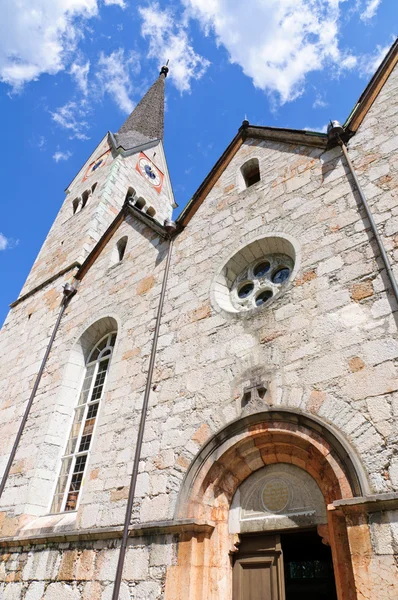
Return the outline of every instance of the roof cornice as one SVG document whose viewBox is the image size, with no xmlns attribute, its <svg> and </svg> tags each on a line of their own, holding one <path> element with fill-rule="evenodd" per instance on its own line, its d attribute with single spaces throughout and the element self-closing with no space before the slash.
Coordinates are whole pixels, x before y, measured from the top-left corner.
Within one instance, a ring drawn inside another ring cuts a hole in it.
<svg viewBox="0 0 398 600">
<path fill-rule="evenodd" d="M 170 237 L 165 227 L 160 224 L 151 217 L 126 201 L 121 209 L 107 229 L 95 245 L 79 268 L 75 275 L 76 280 L 81 281 L 102 252 L 105 247 L 116 231 L 124 221 L 128 215 L 132 215 L 138 220 L 142 222 L 157 234 L 164 238 L 168 238 Z"/>
<path fill-rule="evenodd" d="M 299 130 L 257 126 L 247 124 L 241 126 L 233 140 L 219 159 L 190 200 L 177 219 L 176 222 L 179 228 L 185 227 L 196 212 L 218 179 L 224 171 L 241 146 L 247 138 L 265 140 L 288 144 L 300 145 L 325 149 L 328 144 L 328 139 L 326 134 L 304 130 Z"/>
<path fill-rule="evenodd" d="M 361 95 L 346 121 L 343 127 L 352 134 L 356 132 L 384 85 L 396 65 L 398 61 L 398 37 L 393 44 L 377 70 Z"/>
<path fill-rule="evenodd" d="M 328 142 L 327 134 L 305 130 L 300 130 L 250 125 L 246 120 L 232 141 L 197 190 L 179 216 L 176 221 L 179 228 L 185 227 L 197 211 L 207 195 L 247 137 L 289 144 L 301 145 L 326 149 L 334 145 Z M 374 75 L 365 89 L 347 120 L 345 124 L 346 131 L 344 136 L 345 140 L 354 135 L 398 61 L 398 38 L 397 38 Z"/>
</svg>

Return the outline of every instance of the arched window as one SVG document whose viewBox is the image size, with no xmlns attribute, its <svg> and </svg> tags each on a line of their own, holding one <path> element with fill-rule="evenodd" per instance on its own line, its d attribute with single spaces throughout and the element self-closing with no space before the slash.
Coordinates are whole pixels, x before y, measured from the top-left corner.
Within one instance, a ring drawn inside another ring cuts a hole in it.
<svg viewBox="0 0 398 600">
<path fill-rule="evenodd" d="M 138 209 L 143 210 L 146 204 L 145 198 L 139 197 L 136 202 L 135 205 Z"/>
<path fill-rule="evenodd" d="M 245 163 L 241 168 L 241 172 L 244 180 L 245 186 L 247 188 L 260 181 L 260 175 L 259 162 L 257 158 L 252 158 Z"/>
<path fill-rule="evenodd" d="M 77 212 L 79 204 L 79 198 L 75 198 L 72 203 L 73 209 L 73 214 L 75 214 Z"/>
<path fill-rule="evenodd" d="M 123 236 L 117 243 L 117 247 L 119 263 L 122 260 L 124 256 L 127 244 L 128 238 L 127 236 Z"/>
<path fill-rule="evenodd" d="M 136 194 L 135 188 L 129 187 L 126 195 L 125 200 L 130 202 L 134 203 Z"/>
<path fill-rule="evenodd" d="M 83 209 L 86 205 L 89 198 L 90 192 L 92 190 L 88 190 L 84 192 L 83 191 L 82 198 L 82 207 Z"/>
<path fill-rule="evenodd" d="M 84 376 L 78 399 L 78 404 L 75 410 L 73 422 L 65 452 L 62 460 L 60 472 L 51 509 L 52 513 L 76 510 L 87 462 L 100 402 L 103 395 L 117 333 L 113 332 L 104 336 L 94 347 L 91 351 L 86 362 Z"/>
</svg>

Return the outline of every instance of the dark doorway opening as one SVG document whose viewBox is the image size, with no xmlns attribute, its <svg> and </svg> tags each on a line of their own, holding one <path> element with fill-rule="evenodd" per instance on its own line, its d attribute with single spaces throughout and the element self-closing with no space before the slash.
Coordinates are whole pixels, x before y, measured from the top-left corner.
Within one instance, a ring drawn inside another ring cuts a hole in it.
<svg viewBox="0 0 398 600">
<path fill-rule="evenodd" d="M 283 555 L 286 600 L 337 600 L 331 552 L 330 547 L 324 545 L 316 531 L 308 531 L 280 535 Z"/>
<path fill-rule="evenodd" d="M 234 557 L 233 576 L 233 600 L 337 600 L 332 560 L 330 547 L 323 544 L 321 538 L 315 530 L 299 531 L 267 535 L 261 534 L 242 535 L 238 552 Z"/>
</svg>

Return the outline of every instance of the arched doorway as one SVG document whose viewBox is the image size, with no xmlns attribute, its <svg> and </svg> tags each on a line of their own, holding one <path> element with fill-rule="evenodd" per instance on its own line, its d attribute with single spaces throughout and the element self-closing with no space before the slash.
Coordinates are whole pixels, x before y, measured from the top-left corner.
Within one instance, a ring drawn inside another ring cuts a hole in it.
<svg viewBox="0 0 398 600">
<path fill-rule="evenodd" d="M 366 477 L 359 461 L 341 437 L 318 419 L 284 410 L 258 413 L 233 422 L 208 441 L 195 459 L 186 475 L 181 491 L 175 514 L 176 519 L 189 519 L 207 523 L 213 527 L 212 533 L 195 534 L 191 532 L 180 536 L 178 559 L 178 564 L 168 570 L 165 600 L 220 600 L 233 600 L 233 567 L 245 532 L 234 530 L 231 526 L 230 513 L 237 490 L 252 476 L 266 467 L 286 465 L 291 470 L 296 468 L 312 480 L 319 491 L 325 511 L 323 523 L 315 524 L 326 545 L 330 546 L 336 590 L 337 600 L 355 600 L 356 596 L 346 527 L 344 517 L 333 510 L 332 503 L 336 500 L 348 498 L 366 493 L 369 489 Z M 282 529 L 273 533 L 280 535 L 286 530 Z"/>
<path fill-rule="evenodd" d="M 315 481 L 305 470 L 292 464 L 276 463 L 261 468 L 248 477 L 238 488 L 233 498 L 229 514 L 229 532 L 240 534 L 236 553 L 232 556 L 233 578 L 233 600 L 337 600 L 330 545 L 324 544 L 318 530 L 322 534 L 327 528 L 327 511 L 322 493 Z"/>
</svg>

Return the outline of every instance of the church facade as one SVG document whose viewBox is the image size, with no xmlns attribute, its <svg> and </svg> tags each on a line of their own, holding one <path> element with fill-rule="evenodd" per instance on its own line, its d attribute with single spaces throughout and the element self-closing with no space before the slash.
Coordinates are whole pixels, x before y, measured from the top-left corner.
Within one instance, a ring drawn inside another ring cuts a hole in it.
<svg viewBox="0 0 398 600">
<path fill-rule="evenodd" d="M 254 126 L 246 121 L 175 223 L 171 219 L 175 203 L 163 147 L 164 90 L 167 66 L 116 135 L 108 132 L 67 189 L 66 198 L 17 300 L 12 305 L 0 336 L 0 473 L 4 472 L 0 508 L 0 597 L 5 600 L 245 600 L 392 600 L 398 598 L 398 342 L 394 271 L 398 273 L 398 43 L 394 44 L 342 128 L 334 124 L 329 134 Z M 375 222 L 377 237 L 363 205 L 365 196 Z M 346 145 L 353 169 L 343 154 Z M 122 579 L 115 597 L 115 579 Z"/>
</svg>

